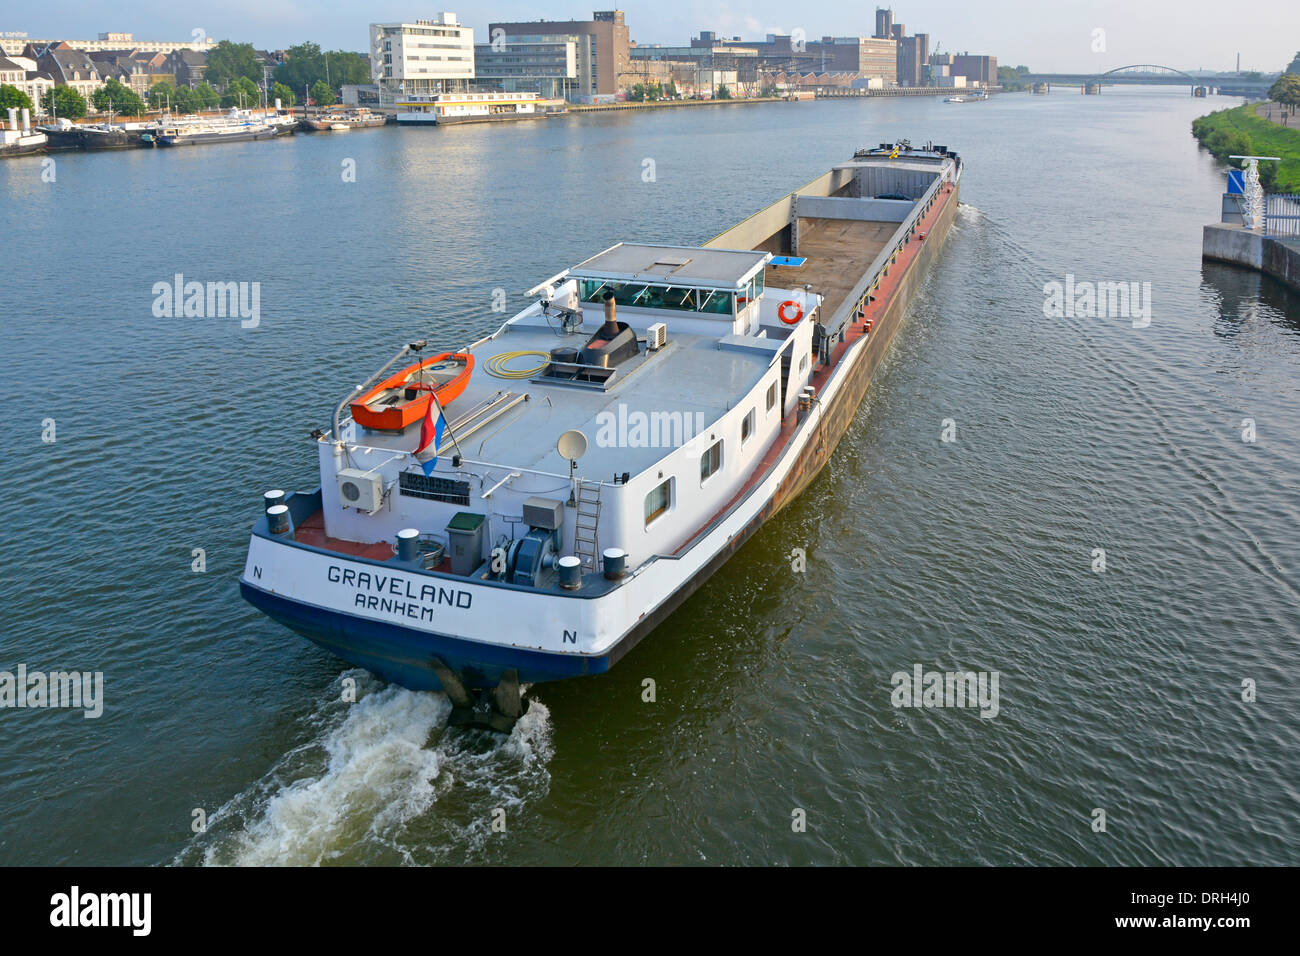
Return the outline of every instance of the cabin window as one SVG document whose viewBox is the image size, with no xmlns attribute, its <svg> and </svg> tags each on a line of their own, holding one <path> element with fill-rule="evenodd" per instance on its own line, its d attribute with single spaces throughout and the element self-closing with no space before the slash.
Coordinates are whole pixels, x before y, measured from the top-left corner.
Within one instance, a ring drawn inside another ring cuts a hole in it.
<svg viewBox="0 0 1300 956">
<path fill-rule="evenodd" d="M 701 459 L 701 485 L 720 469 L 722 460 L 722 442 L 718 441 L 704 453 Z"/>
<path fill-rule="evenodd" d="M 670 509 L 672 501 L 672 479 L 670 478 L 659 485 L 646 496 L 645 503 L 645 525 L 648 527 Z"/>
<path fill-rule="evenodd" d="M 808 355 L 805 355 L 801 357 L 799 368 L 799 371 L 802 372 L 806 370 L 808 366 Z"/>
<path fill-rule="evenodd" d="M 769 387 L 766 394 L 766 410 L 770 412 L 774 407 L 776 400 L 776 392 L 777 386 L 774 381 Z"/>
<path fill-rule="evenodd" d="M 741 431 L 741 438 L 742 444 L 749 439 L 754 430 L 755 412 L 752 408 L 742 420 Z"/>
</svg>

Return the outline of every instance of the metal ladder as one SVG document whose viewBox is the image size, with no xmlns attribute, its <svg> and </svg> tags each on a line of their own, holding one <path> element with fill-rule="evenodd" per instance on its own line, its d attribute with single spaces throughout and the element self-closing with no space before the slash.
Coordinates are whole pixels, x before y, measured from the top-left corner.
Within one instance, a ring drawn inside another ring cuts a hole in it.
<svg viewBox="0 0 1300 956">
<path fill-rule="evenodd" d="M 577 483 L 574 551 L 585 569 L 593 572 L 597 570 L 597 558 L 599 554 L 598 527 L 601 508 L 601 485 L 597 482 L 589 482 L 579 478 Z"/>
</svg>

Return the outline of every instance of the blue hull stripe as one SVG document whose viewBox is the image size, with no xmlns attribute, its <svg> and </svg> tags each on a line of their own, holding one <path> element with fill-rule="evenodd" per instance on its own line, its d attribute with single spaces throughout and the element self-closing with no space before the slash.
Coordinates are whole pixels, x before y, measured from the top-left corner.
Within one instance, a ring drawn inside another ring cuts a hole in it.
<svg viewBox="0 0 1300 956">
<path fill-rule="evenodd" d="M 241 596 L 270 617 L 346 661 L 412 690 L 442 690 L 441 684 L 432 668 L 430 658 L 436 657 L 458 674 L 468 687 L 494 687 L 507 669 L 516 668 L 521 683 L 538 683 L 606 672 L 610 666 L 610 657 L 564 654 L 487 644 L 368 619 L 284 598 L 240 581 Z"/>
</svg>

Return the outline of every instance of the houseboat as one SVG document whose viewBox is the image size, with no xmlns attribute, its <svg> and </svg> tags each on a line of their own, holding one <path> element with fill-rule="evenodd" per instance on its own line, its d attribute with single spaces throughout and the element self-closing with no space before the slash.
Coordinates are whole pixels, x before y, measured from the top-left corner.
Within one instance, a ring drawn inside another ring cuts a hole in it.
<svg viewBox="0 0 1300 956">
<path fill-rule="evenodd" d="M 405 125 L 446 125 L 474 122 L 484 122 L 536 118 L 544 115 L 540 107 L 538 94 L 527 92 L 452 92 L 423 95 L 402 96 L 396 103 L 396 122 Z"/>
</svg>

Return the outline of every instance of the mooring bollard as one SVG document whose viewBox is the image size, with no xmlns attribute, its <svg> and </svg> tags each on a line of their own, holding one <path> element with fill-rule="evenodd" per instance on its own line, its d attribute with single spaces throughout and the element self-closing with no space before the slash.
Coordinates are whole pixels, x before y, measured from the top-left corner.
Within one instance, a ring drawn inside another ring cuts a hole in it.
<svg viewBox="0 0 1300 956">
<path fill-rule="evenodd" d="M 399 559 L 406 562 L 413 562 L 417 560 L 419 555 L 419 530 L 412 528 L 406 528 L 397 532 L 397 551 Z"/>
<path fill-rule="evenodd" d="M 626 575 L 626 552 L 618 548 L 610 548 L 603 551 L 604 578 L 611 580 L 620 580 Z"/>
<path fill-rule="evenodd" d="M 560 558 L 558 562 L 559 574 L 559 582 L 561 587 L 568 590 L 578 590 L 581 586 L 581 561 L 577 556 L 569 555 Z"/>
<path fill-rule="evenodd" d="M 276 504 L 267 509 L 268 526 L 271 533 L 279 536 L 292 537 L 292 523 L 288 507 L 282 504 Z"/>
</svg>

